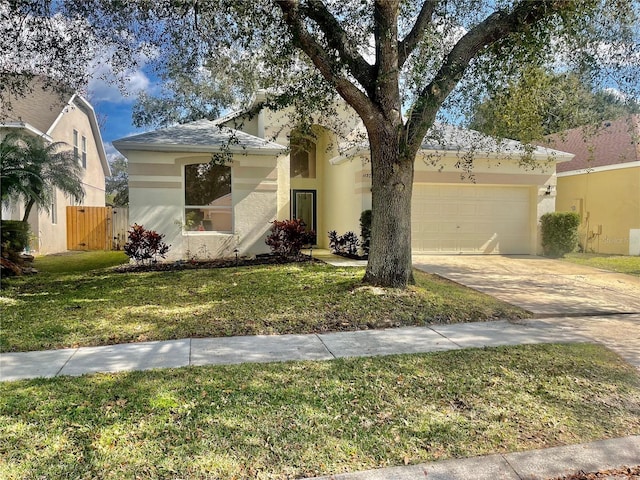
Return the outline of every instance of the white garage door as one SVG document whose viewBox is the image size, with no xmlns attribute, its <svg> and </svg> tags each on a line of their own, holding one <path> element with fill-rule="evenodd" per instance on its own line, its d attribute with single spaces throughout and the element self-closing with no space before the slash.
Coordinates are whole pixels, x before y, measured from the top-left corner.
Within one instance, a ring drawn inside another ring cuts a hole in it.
<svg viewBox="0 0 640 480">
<path fill-rule="evenodd" d="M 414 188 L 412 208 L 412 246 L 415 253 L 422 253 L 531 254 L 530 196 L 528 187 L 460 185 L 416 184 Z"/>
</svg>

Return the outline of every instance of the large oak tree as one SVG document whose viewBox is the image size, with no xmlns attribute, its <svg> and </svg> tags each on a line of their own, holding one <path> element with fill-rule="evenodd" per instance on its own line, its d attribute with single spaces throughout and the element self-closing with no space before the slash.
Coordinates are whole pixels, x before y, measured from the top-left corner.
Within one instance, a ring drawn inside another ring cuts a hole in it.
<svg viewBox="0 0 640 480">
<path fill-rule="evenodd" d="M 144 48 L 145 60 L 153 62 L 161 76 L 180 89 L 180 85 L 207 85 L 197 102 L 198 108 L 216 113 L 229 100 L 245 97 L 258 86 L 275 92 L 269 102 L 272 107 L 294 105 L 299 108 L 320 109 L 328 105 L 327 95 L 337 94 L 353 108 L 361 118 L 368 134 L 372 172 L 373 219 L 370 257 L 365 277 L 368 283 L 404 288 L 411 279 L 411 199 L 415 158 L 424 137 L 443 107 L 482 94 L 484 86 L 500 83 L 526 65 L 539 64 L 559 66 L 567 64 L 596 76 L 619 72 L 620 89 L 638 87 L 638 3 L 634 0 L 301 0 L 154 0 L 59 0 L 55 2 L 14 1 L 5 6 L 9 18 L 50 18 L 57 13 L 73 26 L 64 38 L 66 44 L 82 21 L 87 26 L 83 44 L 102 48 L 125 71 Z M 33 29 L 46 28 L 46 22 L 24 22 Z M 65 52 L 56 50 L 52 58 L 57 61 Z M 22 38 L 13 34 L 15 44 Z"/>
</svg>

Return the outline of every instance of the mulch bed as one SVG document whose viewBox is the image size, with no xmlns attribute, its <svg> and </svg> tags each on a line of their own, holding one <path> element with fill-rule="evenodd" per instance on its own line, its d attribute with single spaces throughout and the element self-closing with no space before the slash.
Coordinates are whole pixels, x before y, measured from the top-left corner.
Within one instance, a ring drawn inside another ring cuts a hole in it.
<svg viewBox="0 0 640 480">
<path fill-rule="evenodd" d="M 603 470 L 596 472 L 585 472 L 581 471 L 575 474 L 568 475 L 547 480 L 625 480 L 640 480 L 640 465 L 633 467 L 624 467 L 617 469 Z"/>
<path fill-rule="evenodd" d="M 174 262 L 160 262 L 145 264 L 137 264 L 133 263 L 120 265 L 112 269 L 118 273 L 145 272 L 162 271 L 173 271 L 195 269 L 230 268 L 237 267 L 261 265 L 277 265 L 295 263 L 306 263 L 313 262 L 322 263 L 321 261 L 304 254 L 294 258 L 284 257 L 268 254 L 264 254 L 251 257 L 227 258 L 200 260 L 194 260 L 186 261 L 182 260 Z"/>
</svg>

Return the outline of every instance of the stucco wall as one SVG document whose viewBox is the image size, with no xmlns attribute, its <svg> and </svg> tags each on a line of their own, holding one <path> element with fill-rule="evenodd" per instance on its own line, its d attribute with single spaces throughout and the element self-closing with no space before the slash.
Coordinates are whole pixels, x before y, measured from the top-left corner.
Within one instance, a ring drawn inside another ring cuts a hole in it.
<svg viewBox="0 0 640 480">
<path fill-rule="evenodd" d="M 575 174 L 560 174 L 558 180 L 557 211 L 575 211 L 581 215 L 582 221 L 580 228 L 580 243 L 587 252 L 629 255 L 629 240 L 630 230 L 640 228 L 640 166 L 632 166 L 600 171 L 594 171 Z"/>
<path fill-rule="evenodd" d="M 48 133 L 53 141 L 66 143 L 59 150 L 71 150 L 73 146 L 73 130 L 78 130 L 78 142 L 80 159 L 82 154 L 82 135 L 87 138 L 87 167 L 82 173 L 82 182 L 86 197 L 78 205 L 95 206 L 105 206 L 105 176 L 103 167 L 101 163 L 95 138 L 91 126 L 87 112 L 80 106 L 75 104 L 65 108 L 53 123 Z M 39 254 L 45 254 L 61 252 L 67 250 L 66 233 L 67 226 L 66 217 L 66 206 L 77 204 L 72 200 L 56 190 L 55 213 L 38 210 L 35 205 L 29 218 L 32 237 L 30 246 L 33 251 Z M 29 122 L 29 117 L 35 115 L 33 110 L 42 109 L 49 111 L 48 107 L 32 102 L 27 102 L 24 113 L 28 117 L 24 120 Z M 24 209 L 20 206 L 16 206 L 8 211 L 11 219 L 21 219 Z M 41 128 L 47 128 L 47 124 L 43 124 Z"/>
<path fill-rule="evenodd" d="M 129 163 L 130 208 L 129 213 L 130 223 L 137 223 L 165 235 L 165 242 L 171 245 L 167 260 L 195 258 L 233 257 L 236 247 L 242 256 L 268 252 L 268 248 L 264 242 L 271 222 L 278 217 L 278 205 L 282 202 L 280 193 L 279 171 L 283 168 L 281 159 L 273 155 L 235 155 L 231 164 L 232 180 L 233 233 L 187 231 L 182 227 L 185 223 L 184 201 L 184 165 L 210 162 L 211 154 L 164 153 L 141 151 L 127 152 Z"/>
</svg>

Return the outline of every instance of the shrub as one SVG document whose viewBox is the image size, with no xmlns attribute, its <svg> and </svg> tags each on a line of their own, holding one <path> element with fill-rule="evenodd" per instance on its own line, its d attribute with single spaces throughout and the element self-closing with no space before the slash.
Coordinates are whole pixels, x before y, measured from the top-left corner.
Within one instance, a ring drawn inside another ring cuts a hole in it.
<svg viewBox="0 0 640 480">
<path fill-rule="evenodd" d="M 371 209 L 362 211 L 360 218 L 360 225 L 362 242 L 361 246 L 363 251 L 365 255 L 369 254 L 370 247 L 371 233 L 372 211 Z"/>
<path fill-rule="evenodd" d="M 337 254 L 356 256 L 359 244 L 358 236 L 354 232 L 350 231 L 341 236 L 334 230 L 329 232 L 328 231 L 329 245 L 332 253 Z"/>
<path fill-rule="evenodd" d="M 28 244 L 29 240 L 29 225 L 27 222 L 10 220 L 1 220 L 1 242 L 3 250 L 5 249 L 10 252 L 15 253 L 19 253 L 23 251 Z"/>
<path fill-rule="evenodd" d="M 305 226 L 302 220 L 294 219 L 289 220 L 272 221 L 271 232 L 267 237 L 265 242 L 271 249 L 272 253 L 284 257 L 296 257 L 300 255 L 300 252 L 304 245 L 315 243 L 315 231 L 305 231 Z"/>
<path fill-rule="evenodd" d="M 544 214 L 541 218 L 541 231 L 543 252 L 545 256 L 556 257 L 561 257 L 570 252 L 574 251 L 578 244 L 578 228 L 581 222 L 579 214 L 572 212 L 556 212 Z"/>
<path fill-rule="evenodd" d="M 152 230 L 146 230 L 142 225 L 134 224 L 128 234 L 128 240 L 124 247 L 124 251 L 127 256 L 134 259 L 136 263 L 143 264 L 147 261 L 157 262 L 157 257 L 165 258 L 170 246 L 163 242 L 164 234 L 159 234 Z"/>
</svg>

